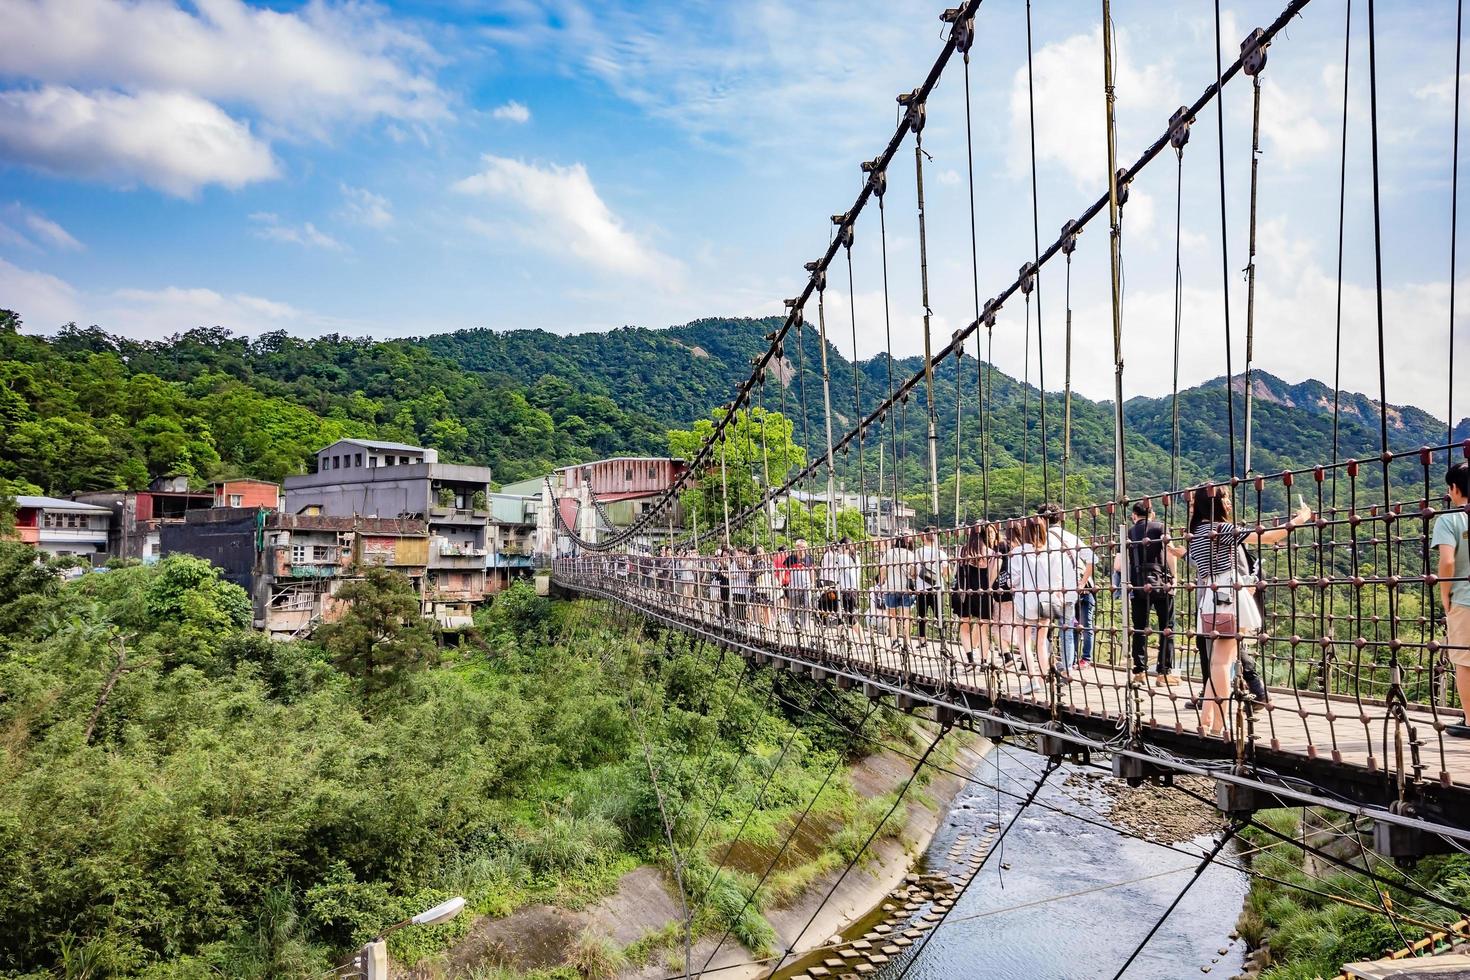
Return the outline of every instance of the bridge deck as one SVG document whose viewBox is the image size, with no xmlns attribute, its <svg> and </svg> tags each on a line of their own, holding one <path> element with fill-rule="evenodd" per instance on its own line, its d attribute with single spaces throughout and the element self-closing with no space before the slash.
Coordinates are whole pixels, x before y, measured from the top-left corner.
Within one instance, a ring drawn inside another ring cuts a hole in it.
<svg viewBox="0 0 1470 980">
<path fill-rule="evenodd" d="M 954 639 L 953 626 L 939 630 L 939 639 L 891 639 L 877 622 L 859 616 L 859 628 L 812 614 L 793 618 L 726 615 L 722 604 L 644 588 L 623 578 L 611 582 L 561 574 L 556 581 L 563 587 L 619 602 L 674 627 L 727 642 L 732 646 L 921 695 L 926 700 L 982 711 L 991 710 L 1032 723 L 1052 721 L 1116 745 L 1131 700 L 1135 703 L 1144 741 L 1185 760 L 1237 759 L 1243 755 L 1255 771 L 1276 779 L 1308 779 L 1321 793 L 1371 805 L 1386 805 L 1398 798 L 1398 772 L 1418 783 L 1417 794 L 1436 818 L 1461 827 L 1470 824 L 1470 740 L 1445 734 L 1447 726 L 1459 720 L 1457 711 L 1409 703 L 1398 716 L 1385 702 L 1294 687 L 1272 687 L 1266 704 L 1233 702 L 1223 737 L 1205 735 L 1194 702 L 1201 696 L 1202 680 L 1185 670 L 1175 686 L 1132 684 L 1129 669 L 1108 662 L 1114 653 L 1100 645 L 1096 660 L 1062 680 L 999 662 L 971 666 Z"/>
</svg>

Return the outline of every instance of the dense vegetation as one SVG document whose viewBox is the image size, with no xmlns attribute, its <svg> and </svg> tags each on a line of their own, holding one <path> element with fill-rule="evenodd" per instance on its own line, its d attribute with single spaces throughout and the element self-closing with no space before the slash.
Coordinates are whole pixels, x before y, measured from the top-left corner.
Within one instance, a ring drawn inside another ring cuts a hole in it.
<svg viewBox="0 0 1470 980">
<path fill-rule="evenodd" d="M 1258 830 L 1247 829 L 1242 836 L 1259 850 L 1249 860 L 1255 874 L 1241 919 L 1242 933 L 1253 946 L 1268 941 L 1272 963 L 1261 975 L 1263 980 L 1306 980 L 1337 976 L 1346 962 L 1376 959 L 1424 937 L 1426 930 L 1415 923 L 1447 925 L 1457 920 L 1456 913 L 1409 893 L 1403 886 L 1432 894 L 1463 909 L 1470 904 L 1470 862 L 1462 855 L 1426 858 L 1407 870 L 1358 847 L 1352 825 L 1344 815 L 1329 811 L 1285 809 L 1261 812 L 1258 817 L 1278 832 L 1300 840 L 1305 830 L 1314 845 L 1361 869 L 1368 860 L 1376 875 L 1387 884 L 1380 890 L 1368 879 Z M 1400 921 L 1399 931 L 1382 910 L 1386 904 Z"/>
<path fill-rule="evenodd" d="M 436 447 L 446 460 L 488 463 L 502 483 L 539 475 L 554 466 L 621 453 L 668 453 L 670 429 L 687 429 L 729 398 L 778 322 L 773 319 L 708 319 L 661 331 L 633 327 L 563 337 L 540 331 L 469 330 L 414 340 L 373 341 L 332 335 L 308 340 L 271 332 L 250 341 L 213 326 L 159 341 L 137 341 L 70 325 L 49 339 L 21 333 L 18 315 L 0 310 L 0 477 L 49 492 L 143 486 L 151 476 L 180 472 L 200 481 L 228 474 L 276 479 L 308 469 L 314 449 L 343 435 L 370 435 Z M 1263 374 L 1257 376 L 1255 466 L 1261 473 L 1331 458 L 1332 393 L 1316 381 L 1293 386 Z M 1041 393 L 997 369 L 990 372 L 991 504 L 1041 498 Z M 791 439 L 811 457 L 826 446 L 817 333 L 808 328 L 788 341 L 785 359 L 757 392 L 756 405 L 792 419 Z M 962 488 L 968 511 L 982 497 L 978 383 L 988 372 L 972 358 L 940 365 L 934 375 L 942 477 L 954 472 L 956 397 L 960 397 Z M 1181 393 L 1180 479 L 1186 482 L 1230 473 L 1224 385 L 1219 379 Z M 1129 485 L 1138 492 L 1168 487 L 1173 463 L 1171 399 L 1137 398 L 1127 402 Z M 1109 404 L 1074 396 L 1070 499 L 1084 499 L 1112 486 L 1112 410 Z M 928 514 L 923 495 L 912 494 L 928 479 L 923 386 L 884 422 L 885 486 L 893 485 L 893 440 L 897 440 L 899 490 Z M 1361 395 L 1347 395 L 1341 419 L 1340 454 L 1365 458 L 1380 448 L 1376 406 Z M 878 486 L 880 437 L 877 429 L 838 460 L 839 475 L 849 489 Z M 1443 442 L 1444 424 L 1413 408 L 1395 409 L 1389 439 L 1396 449 Z M 851 426 L 857 410 L 853 364 L 829 347 L 834 426 L 839 433 Z M 856 366 L 862 411 L 870 412 L 888 389 L 889 361 L 880 355 Z M 1048 392 L 1045 433 L 1051 496 L 1060 492 L 1061 396 Z M 904 379 L 921 367 L 917 357 L 892 362 L 893 377 Z M 953 483 L 940 497 L 943 517 L 953 511 Z M 1244 412 L 1237 392 L 1237 426 Z"/>
<path fill-rule="evenodd" d="M 837 724 L 787 705 L 809 703 L 816 691 L 794 678 L 757 671 L 740 683 L 741 662 L 620 628 L 588 604 L 556 606 L 522 585 L 486 611 L 471 642 L 443 652 L 413 611 L 394 611 L 406 583 L 387 575 L 368 580 L 343 625 L 312 642 L 274 643 L 247 629 L 248 601 L 208 564 L 184 555 L 65 580 L 22 545 L 0 544 L 0 976 L 289 977 L 315 975 L 382 926 L 460 893 L 476 914 L 504 914 L 529 901 L 587 902 L 610 891 L 621 874 L 639 863 L 666 859 L 659 792 L 686 845 L 709 813 L 701 854 L 730 839 L 767 773 L 776 772 L 744 839 L 759 840 L 813 795 L 828 767 L 858 748 Z M 697 924 L 723 932 L 743 904 L 752 879 L 726 870 L 719 878 L 701 857 L 688 877 L 709 892 Z M 469 915 L 449 925 L 397 933 L 394 954 L 409 961 L 431 955 L 470 926 Z M 817 811 L 837 814 L 859 841 L 876 818 L 840 778 L 826 792 Z M 758 949 L 769 937 L 760 900 L 734 923 L 736 936 Z M 857 705 L 824 693 L 837 718 L 858 722 Z M 793 746 L 783 765 L 774 765 L 789 736 Z M 373 637 L 374 657 L 364 659 L 364 637 Z M 834 855 L 853 842 L 834 838 Z"/>
</svg>

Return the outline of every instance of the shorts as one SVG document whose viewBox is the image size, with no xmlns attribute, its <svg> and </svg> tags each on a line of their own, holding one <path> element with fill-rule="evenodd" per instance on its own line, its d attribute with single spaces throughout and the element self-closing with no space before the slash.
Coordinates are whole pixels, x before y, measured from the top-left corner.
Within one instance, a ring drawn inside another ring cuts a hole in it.
<svg viewBox="0 0 1470 980">
<path fill-rule="evenodd" d="M 989 620 L 993 618 L 992 599 L 990 590 L 957 590 L 951 593 L 951 609 L 955 616 L 963 618 Z"/>
<path fill-rule="evenodd" d="M 1447 655 L 1451 663 L 1457 666 L 1470 667 L 1470 606 L 1461 605 L 1452 601 L 1446 610 Z"/>
<path fill-rule="evenodd" d="M 914 604 L 914 597 L 913 593 L 905 592 L 890 592 L 884 594 L 884 605 L 886 609 L 911 608 Z"/>
</svg>

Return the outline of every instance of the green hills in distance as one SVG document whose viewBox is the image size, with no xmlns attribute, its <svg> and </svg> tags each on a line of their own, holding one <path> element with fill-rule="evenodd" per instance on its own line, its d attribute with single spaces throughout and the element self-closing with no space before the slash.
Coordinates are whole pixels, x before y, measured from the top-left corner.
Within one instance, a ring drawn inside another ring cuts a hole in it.
<svg viewBox="0 0 1470 980">
<path fill-rule="evenodd" d="M 67 326 L 48 338 L 22 331 L 19 315 L 0 310 L 0 477 L 49 492 L 140 486 L 162 473 L 184 473 L 200 481 L 234 474 L 276 479 L 303 471 L 318 446 L 350 434 L 436 446 L 444 459 L 489 463 L 502 483 L 539 475 L 555 466 L 618 454 L 666 454 L 668 429 L 687 428 L 727 401 L 781 320 L 709 318 L 665 330 L 629 327 L 565 337 L 540 330 L 466 330 L 414 339 L 373 340 L 332 335 L 302 340 L 278 331 L 247 340 L 220 327 L 196 329 L 158 342 L 112 336 L 100 328 Z M 1333 390 L 1318 380 L 1292 384 L 1260 371 L 1255 376 L 1255 469 L 1262 474 L 1331 460 Z M 1185 484 L 1230 474 L 1223 377 L 1180 392 L 1180 478 Z M 794 418 L 797 440 L 818 454 L 825 444 L 818 334 L 809 328 L 786 342 L 785 391 L 773 373 L 765 386 L 764 406 Z M 1017 467 L 1028 457 L 1040 479 L 1040 392 L 995 368 L 992 395 L 993 468 Z M 1170 485 L 1172 430 L 1171 398 L 1133 398 L 1126 403 L 1129 491 L 1154 493 Z M 962 400 L 961 465 L 967 479 L 981 470 L 975 359 L 966 357 L 958 370 L 952 359 L 935 370 L 941 476 L 954 473 L 956 373 Z M 1112 405 L 1073 395 L 1073 471 L 1099 496 L 1112 484 Z M 1340 456 L 1366 458 L 1379 452 L 1378 403 L 1362 394 L 1342 395 Z M 922 387 L 908 405 L 899 436 L 904 491 L 922 486 L 927 465 Z M 1389 442 L 1396 450 L 1443 443 L 1446 425 L 1418 408 L 1394 406 Z M 849 429 L 854 413 L 854 366 L 832 347 L 828 349 L 836 432 Z M 881 355 L 857 365 L 864 413 L 888 391 L 888 361 Z M 1048 392 L 1046 434 L 1054 481 L 1059 468 L 1062 420 L 1061 392 Z M 849 487 L 858 485 L 855 449 L 838 462 Z M 895 380 L 920 370 L 920 357 L 893 360 Z M 866 456 L 869 486 L 876 484 L 877 456 L 870 439 Z M 1456 425 L 1456 439 L 1470 438 L 1470 418 Z M 1244 410 L 1237 390 L 1237 427 Z"/>
</svg>

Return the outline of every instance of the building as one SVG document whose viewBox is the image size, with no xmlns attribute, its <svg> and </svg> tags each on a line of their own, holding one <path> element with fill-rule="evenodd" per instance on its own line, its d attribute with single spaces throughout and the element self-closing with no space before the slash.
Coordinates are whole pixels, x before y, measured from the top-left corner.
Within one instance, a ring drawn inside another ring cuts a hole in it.
<svg viewBox="0 0 1470 980">
<path fill-rule="evenodd" d="M 222 569 L 222 576 L 244 588 L 251 596 L 255 626 L 277 640 L 304 636 L 317 625 L 337 619 L 347 607 L 335 597 L 344 584 L 361 578 L 369 566 L 388 566 L 406 575 L 418 588 L 422 588 L 429 560 L 429 536 L 425 521 L 412 519 L 341 517 L 285 514 L 262 508 L 225 507 L 191 511 L 184 521 L 167 523 L 160 529 L 165 553 L 186 553 L 205 558 Z"/>
<path fill-rule="evenodd" d="M 426 522 L 429 537 L 427 574 L 424 580 L 425 609 L 446 629 L 469 627 L 472 607 L 486 596 L 491 470 L 486 467 L 439 463 L 436 450 L 374 440 L 342 439 L 317 452 L 317 472 L 285 479 L 285 510 L 288 514 L 418 520 Z"/>
<path fill-rule="evenodd" d="M 913 533 L 916 513 L 912 506 L 873 494 L 866 495 L 839 489 L 834 495 L 838 510 L 860 510 L 863 515 L 865 528 L 869 537 L 880 538 Z M 794 488 L 778 499 L 771 511 L 771 525 L 777 532 L 785 529 L 784 503 L 788 501 L 797 506 L 810 506 L 825 505 L 829 499 L 826 491 L 810 493 Z"/>
<path fill-rule="evenodd" d="M 231 480 L 218 482 L 206 491 L 190 491 L 187 476 L 169 475 L 151 481 L 148 491 L 94 491 L 73 494 L 74 499 L 108 508 L 112 511 L 108 548 L 110 556 L 152 563 L 161 557 L 161 530 L 165 525 L 183 523 L 189 513 L 198 510 L 224 506 L 277 509 L 280 488 L 272 482 L 253 480 Z"/>
<path fill-rule="evenodd" d="M 630 526 L 656 506 L 658 498 L 678 481 L 688 469 L 687 461 L 664 457 L 616 457 L 609 459 L 560 468 L 551 475 L 550 505 L 555 507 L 566 527 L 571 528 L 584 540 L 593 541 Z M 648 546 L 669 537 L 670 527 L 676 533 L 683 530 L 682 508 L 676 503 L 640 536 Z M 539 535 L 546 542 L 557 540 L 559 552 L 570 549 L 570 540 L 555 527 L 555 514 L 543 513 Z"/>
<path fill-rule="evenodd" d="M 94 564 L 101 564 L 108 556 L 108 543 L 112 512 L 109 508 L 85 502 L 41 496 L 19 495 L 14 498 L 16 505 L 16 532 L 19 539 L 50 555 L 86 558 Z"/>
<path fill-rule="evenodd" d="M 216 482 L 210 486 L 213 497 L 213 506 L 217 507 L 280 509 L 280 486 L 274 482 L 250 479 L 237 479 Z"/>
<path fill-rule="evenodd" d="M 491 517 L 489 522 L 490 536 L 490 551 L 487 562 L 488 574 L 487 591 L 493 593 L 507 586 L 515 579 L 532 577 L 537 564 L 537 529 L 542 502 L 542 494 L 510 493 L 502 491 L 490 494 Z"/>
</svg>

